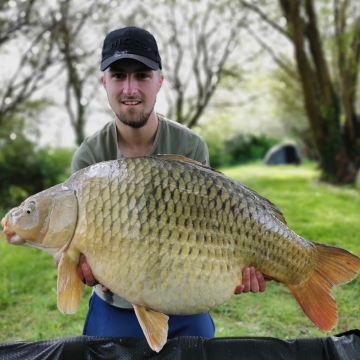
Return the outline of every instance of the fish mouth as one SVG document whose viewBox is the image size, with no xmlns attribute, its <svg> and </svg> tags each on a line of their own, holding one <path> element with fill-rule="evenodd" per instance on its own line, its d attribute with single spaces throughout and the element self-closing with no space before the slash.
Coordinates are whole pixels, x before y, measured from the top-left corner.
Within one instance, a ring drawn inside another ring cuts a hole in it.
<svg viewBox="0 0 360 360">
<path fill-rule="evenodd" d="M 6 239 L 9 244 L 22 244 L 26 241 L 23 239 L 15 232 L 10 223 L 8 220 L 8 216 L 6 216 L 2 219 L 1 224 L 3 228 L 2 234 L 3 233 L 6 237 Z"/>
<path fill-rule="evenodd" d="M 7 225 L 7 220 L 8 216 L 4 216 L 6 217 L 2 218 L 1 224 L 3 228 L 3 231 L 1 232 L 5 233 Z"/>
<path fill-rule="evenodd" d="M 13 230 L 10 224 L 9 223 L 8 218 L 9 216 L 7 215 L 2 219 L 1 224 L 3 228 L 2 234 L 3 233 L 5 236 L 6 234 L 7 240 L 9 235 L 10 236 L 11 232 L 13 234 L 15 233 L 11 230 Z"/>
<path fill-rule="evenodd" d="M 6 234 L 6 238 L 8 243 L 10 244 L 17 245 L 21 245 L 25 243 L 25 240 L 20 237 L 20 236 L 15 233 L 9 233 L 11 234 Z"/>
</svg>

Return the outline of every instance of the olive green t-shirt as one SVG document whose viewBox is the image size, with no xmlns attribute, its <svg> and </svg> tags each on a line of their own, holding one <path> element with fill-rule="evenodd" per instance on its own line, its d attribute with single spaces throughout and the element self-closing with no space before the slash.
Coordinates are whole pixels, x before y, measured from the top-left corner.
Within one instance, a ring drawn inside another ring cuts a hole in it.
<svg viewBox="0 0 360 360">
<path fill-rule="evenodd" d="M 159 123 L 153 146 L 148 155 L 167 154 L 178 154 L 200 162 L 204 165 L 209 165 L 209 157 L 207 145 L 202 137 L 186 127 L 163 117 L 158 114 Z M 74 154 L 72 162 L 72 172 L 75 172 L 83 168 L 102 161 L 115 160 L 123 157 L 118 147 L 117 140 L 117 132 L 115 119 L 104 126 L 104 127 L 91 136 L 86 138 Z"/>
</svg>

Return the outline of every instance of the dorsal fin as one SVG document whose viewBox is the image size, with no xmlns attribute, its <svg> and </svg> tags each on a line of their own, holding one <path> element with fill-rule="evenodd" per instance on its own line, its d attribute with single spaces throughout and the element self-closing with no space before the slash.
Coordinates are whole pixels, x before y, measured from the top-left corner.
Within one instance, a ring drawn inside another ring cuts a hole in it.
<svg viewBox="0 0 360 360">
<path fill-rule="evenodd" d="M 186 157 L 181 155 L 173 154 L 158 154 L 153 156 L 154 158 L 158 158 L 168 160 L 173 160 L 186 162 L 190 163 L 203 167 L 203 168 L 211 170 L 215 172 L 221 173 L 221 172 L 211 167 L 204 165 L 200 162 Z"/>
<path fill-rule="evenodd" d="M 161 158 L 159 159 L 172 160 L 183 161 L 193 163 L 197 165 L 201 165 L 202 166 L 203 164 L 197 161 L 186 157 L 181 155 L 173 154 L 158 154 L 153 157 Z"/>
</svg>

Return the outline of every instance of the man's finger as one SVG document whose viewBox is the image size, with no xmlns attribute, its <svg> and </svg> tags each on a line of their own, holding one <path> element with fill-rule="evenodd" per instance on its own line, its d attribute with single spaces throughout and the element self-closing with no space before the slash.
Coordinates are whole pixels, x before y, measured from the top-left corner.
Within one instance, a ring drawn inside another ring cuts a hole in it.
<svg viewBox="0 0 360 360">
<path fill-rule="evenodd" d="M 266 289 L 266 281 L 262 273 L 258 271 L 256 271 L 256 275 L 258 284 L 258 287 L 260 292 L 264 292 Z"/>
<path fill-rule="evenodd" d="M 242 293 L 244 289 L 244 285 L 242 284 L 241 284 L 237 286 L 234 292 L 234 294 L 235 294 L 237 295 Z"/>
<path fill-rule="evenodd" d="M 253 292 L 258 292 L 259 290 L 259 285 L 258 280 L 255 269 L 254 267 L 250 267 L 250 291 Z"/>
<path fill-rule="evenodd" d="M 84 275 L 82 269 L 81 265 L 84 261 L 85 257 L 81 253 L 78 266 L 77 270 L 78 268 L 78 273 L 81 280 L 84 284 L 86 283 Z"/>
<path fill-rule="evenodd" d="M 250 267 L 245 267 L 243 270 L 243 277 L 242 281 L 243 287 L 243 291 L 241 292 L 249 292 L 250 290 L 250 271 L 251 271 Z"/>
<path fill-rule="evenodd" d="M 85 283 L 89 286 L 93 286 L 97 284 L 98 283 L 94 277 L 90 268 L 88 264 L 84 255 L 82 254 L 81 253 L 79 262 L 80 272 L 82 273 L 82 277 L 80 274 L 80 277 L 83 281 Z"/>
</svg>

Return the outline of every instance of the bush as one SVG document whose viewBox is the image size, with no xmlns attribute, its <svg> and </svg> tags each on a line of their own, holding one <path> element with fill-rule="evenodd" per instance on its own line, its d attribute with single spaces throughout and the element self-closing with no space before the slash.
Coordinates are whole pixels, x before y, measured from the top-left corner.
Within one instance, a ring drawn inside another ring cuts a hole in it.
<svg viewBox="0 0 360 360">
<path fill-rule="evenodd" d="M 210 137 L 205 139 L 208 147 L 209 153 L 210 164 L 213 168 L 217 168 L 228 165 L 231 161 L 231 157 L 230 155 L 225 153 L 224 150 L 224 143 L 222 140 L 215 137 Z"/>
<path fill-rule="evenodd" d="M 225 152 L 231 156 L 231 164 L 237 164 L 246 163 L 251 161 L 263 159 L 266 153 L 270 147 L 278 143 L 280 140 L 269 138 L 263 135 L 258 136 L 250 134 L 246 135 L 240 134 L 225 142 Z"/>
<path fill-rule="evenodd" d="M 34 143 L 19 135 L 16 140 L 5 142 L 0 147 L 0 212 L 4 212 L 13 207 L 18 205 L 29 196 L 64 181 L 70 174 L 70 170 L 71 158 L 74 150 L 70 149 L 43 149 L 37 150 Z"/>
<path fill-rule="evenodd" d="M 267 136 L 262 135 L 258 136 L 250 134 L 249 135 L 243 134 L 239 134 L 228 140 L 222 141 L 213 137 L 211 138 L 205 138 L 208 146 L 211 166 L 217 168 L 231 165 L 248 163 L 249 162 L 263 159 L 266 153 L 270 147 L 280 142 L 279 139 L 268 138 Z"/>
</svg>

